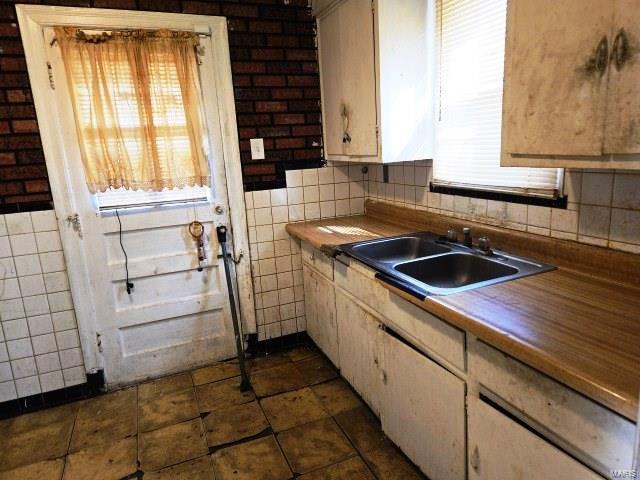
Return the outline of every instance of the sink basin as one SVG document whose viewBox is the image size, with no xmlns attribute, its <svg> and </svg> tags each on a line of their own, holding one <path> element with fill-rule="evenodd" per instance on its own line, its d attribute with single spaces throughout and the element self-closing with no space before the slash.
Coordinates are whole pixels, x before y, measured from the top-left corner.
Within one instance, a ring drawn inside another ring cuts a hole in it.
<svg viewBox="0 0 640 480">
<path fill-rule="evenodd" d="M 421 259 L 399 264 L 393 268 L 399 272 L 428 285 L 439 288 L 456 288 L 512 275 L 518 273 L 518 269 L 483 257 L 467 253 L 450 253 L 450 254 Z"/>
<path fill-rule="evenodd" d="M 479 250 L 456 243 L 447 242 L 440 237 L 430 232 L 416 232 L 395 237 L 351 243 L 339 246 L 338 251 L 367 265 L 377 271 L 376 276 L 382 280 L 410 294 L 422 299 L 429 295 L 446 295 L 495 284 L 553 270 L 554 266 L 495 250 L 489 255 L 484 255 Z"/>
<path fill-rule="evenodd" d="M 432 241 L 416 236 L 404 236 L 406 237 L 393 238 L 366 243 L 354 246 L 353 250 L 355 253 L 375 261 L 387 263 L 397 263 L 409 260 L 450 252 L 451 248 L 437 244 Z"/>
</svg>

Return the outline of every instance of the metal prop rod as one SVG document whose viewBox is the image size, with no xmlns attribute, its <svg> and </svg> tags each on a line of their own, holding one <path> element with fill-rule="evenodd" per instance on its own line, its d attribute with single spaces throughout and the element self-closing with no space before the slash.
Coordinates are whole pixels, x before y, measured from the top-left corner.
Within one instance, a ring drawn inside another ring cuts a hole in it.
<svg viewBox="0 0 640 480">
<path fill-rule="evenodd" d="M 246 370 L 243 343 L 236 306 L 229 262 L 229 258 L 226 247 L 227 235 L 227 226 L 219 226 L 216 228 L 218 240 L 221 247 L 229 298 L 237 351 L 241 376 L 240 390 L 245 391 L 251 388 L 250 380 Z"/>
</svg>

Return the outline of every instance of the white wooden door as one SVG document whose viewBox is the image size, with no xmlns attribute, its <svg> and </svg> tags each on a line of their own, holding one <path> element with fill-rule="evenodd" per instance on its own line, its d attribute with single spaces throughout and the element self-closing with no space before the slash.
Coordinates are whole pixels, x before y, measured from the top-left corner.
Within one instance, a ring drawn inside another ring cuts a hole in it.
<svg viewBox="0 0 640 480">
<path fill-rule="evenodd" d="M 385 332 L 383 336 L 383 353 L 382 369 L 384 373 L 383 402 L 380 415 L 384 433 L 432 480 L 461 480 L 465 478 L 465 383 L 460 379 L 412 348 Z"/>
<path fill-rule="evenodd" d="M 476 397 L 469 396 L 468 404 L 469 480 L 510 480 L 517 479 L 540 480 L 595 480 L 603 478 L 495 409 Z"/>
<path fill-rule="evenodd" d="M 381 350 L 380 339 L 382 332 L 382 324 L 374 317 L 359 306 L 345 294 L 339 290 L 336 290 L 336 311 L 339 340 L 339 346 L 340 368 L 342 376 L 349 382 L 376 414 L 380 415 L 382 391 L 382 382 L 381 371 L 379 367 Z"/>
<path fill-rule="evenodd" d="M 604 153 L 633 154 L 640 153 L 640 93 L 639 89 L 640 67 L 638 56 L 640 49 L 640 10 L 637 0 L 617 0 L 614 4 L 615 11 L 614 18 L 615 29 L 611 38 L 611 60 L 609 64 L 609 87 L 607 108 Z"/>
<path fill-rule="evenodd" d="M 208 201 L 197 205 L 162 206 L 151 209 L 120 210 L 120 224 L 114 212 L 98 212 L 93 197 L 86 188 L 68 96 L 62 93 L 53 96 L 58 113 L 60 134 L 66 150 L 64 159 L 58 159 L 67 174 L 53 182 L 57 191 L 64 190 L 69 198 L 55 204 L 58 217 L 63 219 L 71 214 L 78 214 L 81 232 L 71 233 L 71 224 L 63 225 L 63 243 L 67 258 L 76 257 L 74 264 L 85 266 L 69 270 L 76 309 L 86 314 L 79 317 L 80 330 L 96 332 L 93 340 L 84 336 L 83 348 L 88 351 L 97 347 L 108 388 L 194 367 L 233 356 L 235 351 L 227 288 L 215 230 L 216 225 L 230 225 L 225 156 L 229 154 L 222 138 L 229 137 L 229 125 L 221 125 L 223 100 L 219 90 L 222 83 L 214 65 L 225 65 L 229 58 L 219 58 L 220 51 L 208 37 L 200 42 L 205 46 L 200 71 L 204 94 L 203 100 L 210 147 L 211 187 Z M 188 232 L 188 223 L 197 219 L 205 225 L 208 265 L 201 271 L 197 270 L 196 244 Z M 54 82 L 60 92 L 66 92 L 64 71 L 58 49 L 51 47 L 48 52 Z M 125 259 L 120 240 L 127 254 L 130 280 L 135 285 L 132 294 L 126 292 Z M 216 41 L 227 41 L 223 21 L 213 24 L 221 26 Z"/>
<path fill-rule="evenodd" d="M 510 0 L 508 4 L 503 114 L 503 157 L 511 154 L 538 155 L 574 155 L 597 156 L 602 154 L 607 94 L 608 60 L 605 43 L 610 51 L 613 10 L 613 0 Z"/>
<path fill-rule="evenodd" d="M 305 293 L 305 309 L 307 321 L 307 332 L 312 339 L 335 365 L 339 368 L 338 341 L 338 332 L 336 322 L 336 312 L 334 287 L 332 283 L 307 265 L 303 265 L 303 278 Z"/>
</svg>

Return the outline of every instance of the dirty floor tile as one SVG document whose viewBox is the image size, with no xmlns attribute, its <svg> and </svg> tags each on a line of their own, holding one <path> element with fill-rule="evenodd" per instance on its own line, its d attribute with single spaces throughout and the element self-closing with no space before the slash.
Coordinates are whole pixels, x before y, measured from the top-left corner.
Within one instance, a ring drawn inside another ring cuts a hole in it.
<svg viewBox="0 0 640 480">
<path fill-rule="evenodd" d="M 427 480 L 393 445 L 388 445 L 384 447 L 364 454 L 364 459 L 378 479 L 393 480 Z"/>
<path fill-rule="evenodd" d="M 291 361 L 286 353 L 269 353 L 269 354 L 257 356 L 248 360 L 247 364 L 250 372 L 254 373 L 258 371 L 270 368 L 288 363 Z"/>
<path fill-rule="evenodd" d="M 153 471 L 202 456 L 208 453 L 201 421 L 199 418 L 190 421 L 166 427 L 146 433 L 141 433 L 139 437 L 139 451 L 140 469 L 145 472 Z"/>
<path fill-rule="evenodd" d="M 196 391 L 197 399 L 200 412 L 206 412 L 235 405 L 246 403 L 254 400 L 255 396 L 252 390 L 243 392 L 239 390 L 240 381 L 240 377 L 233 377 L 228 379 L 212 383 L 197 386 Z"/>
<path fill-rule="evenodd" d="M 133 387 L 104 395 L 82 403 L 75 424 L 71 441 L 70 452 L 74 452 L 94 446 L 110 443 L 137 434 L 136 410 L 137 398 L 137 388 Z"/>
<path fill-rule="evenodd" d="M 144 480 L 214 480 L 214 476 L 210 456 L 207 455 L 202 457 L 157 471 L 144 474 Z"/>
<path fill-rule="evenodd" d="M 375 480 L 375 478 L 361 457 L 351 457 L 351 458 L 325 468 L 320 469 L 305 475 L 298 477 L 302 480 Z"/>
<path fill-rule="evenodd" d="M 274 437 L 269 436 L 263 438 L 244 443 L 220 450 L 213 454 L 212 459 L 216 480 L 284 480 L 294 477 Z"/>
<path fill-rule="evenodd" d="M 375 416 L 366 406 L 360 408 L 343 412 L 334 418 L 359 452 L 366 452 L 378 449 L 387 445 L 390 441 L 382 431 L 379 420 Z"/>
<path fill-rule="evenodd" d="M 240 375 L 240 371 L 238 363 L 230 361 L 219 363 L 198 369 L 191 372 L 194 385 L 200 385 L 208 383 L 215 382 Z"/>
<path fill-rule="evenodd" d="M 327 418 L 290 429 L 278 434 L 277 438 L 295 473 L 303 474 L 338 462 L 356 454 L 349 442 L 332 418 Z"/>
<path fill-rule="evenodd" d="M 343 379 L 338 379 L 328 382 L 312 386 L 312 390 L 318 397 L 324 409 L 332 415 L 336 415 L 344 411 L 353 409 L 364 405 L 348 384 Z"/>
<path fill-rule="evenodd" d="M 60 480 L 62 477 L 64 466 L 64 459 L 52 460 L 44 461 L 20 467 L 7 471 L 0 471 L 0 480 Z"/>
<path fill-rule="evenodd" d="M 174 375 L 157 379 L 149 382 L 143 383 L 138 386 L 138 397 L 140 401 L 146 401 L 168 394 L 173 393 L 192 388 L 193 384 L 189 373 L 181 373 L 183 374 Z"/>
<path fill-rule="evenodd" d="M 303 389 L 284 393 L 269 397 L 263 398 L 260 403 L 274 431 L 279 432 L 290 428 L 317 420 L 328 416 L 317 398 L 313 393 L 309 387 Z"/>
<path fill-rule="evenodd" d="M 262 410 L 256 401 L 215 410 L 205 416 L 203 421 L 205 428 L 207 441 L 209 446 L 218 446 L 234 442 L 257 435 L 269 428 L 269 424 Z"/>
<path fill-rule="evenodd" d="M 0 430 L 3 439 L 0 451 L 0 468 L 6 470 L 47 460 L 52 460 L 66 454 L 73 428 L 77 410 L 77 406 L 66 406 L 26 415 L 3 421 L 0 425 Z"/>
<path fill-rule="evenodd" d="M 316 355 L 320 352 L 315 346 L 311 345 L 302 345 L 293 348 L 287 352 L 287 356 L 294 362 L 308 358 Z"/>
<path fill-rule="evenodd" d="M 86 479 L 99 480 L 119 479 L 134 474 L 137 470 L 137 441 L 136 437 L 132 437 L 117 441 L 112 444 L 94 447 L 71 454 L 67 456 L 63 480 L 82 480 Z"/>
<path fill-rule="evenodd" d="M 257 396 L 261 397 L 273 395 L 280 393 L 299 389 L 307 385 L 294 364 L 290 362 L 277 366 L 252 373 L 251 380 L 253 388 Z"/>
<path fill-rule="evenodd" d="M 338 377 L 338 373 L 329 360 L 322 355 L 319 355 L 296 362 L 295 365 L 300 372 L 307 385 L 311 385 L 320 383 L 337 378 Z"/>
<path fill-rule="evenodd" d="M 186 390 L 170 393 L 151 399 L 138 402 L 138 431 L 143 432 L 178 423 L 195 418 L 199 416 L 199 412 L 194 389 L 190 388 Z"/>
</svg>

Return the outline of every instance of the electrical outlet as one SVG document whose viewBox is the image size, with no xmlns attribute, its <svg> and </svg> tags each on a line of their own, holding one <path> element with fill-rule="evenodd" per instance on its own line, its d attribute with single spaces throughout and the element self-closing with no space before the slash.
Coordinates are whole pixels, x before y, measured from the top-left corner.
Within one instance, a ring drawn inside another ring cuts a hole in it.
<svg viewBox="0 0 640 480">
<path fill-rule="evenodd" d="M 262 138 L 255 138 L 250 139 L 251 155 L 251 159 L 256 160 L 265 159 L 264 143 Z"/>
</svg>

